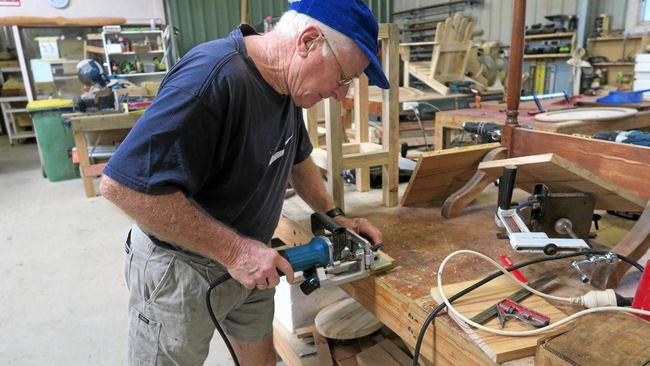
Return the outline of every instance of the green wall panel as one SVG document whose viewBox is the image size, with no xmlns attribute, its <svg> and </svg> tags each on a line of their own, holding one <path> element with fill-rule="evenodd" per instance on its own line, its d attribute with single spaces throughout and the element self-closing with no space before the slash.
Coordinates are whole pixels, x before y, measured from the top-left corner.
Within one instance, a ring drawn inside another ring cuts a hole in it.
<svg viewBox="0 0 650 366">
<path fill-rule="evenodd" d="M 166 16 L 178 31 L 177 42 L 180 56 L 183 55 L 197 44 L 226 36 L 233 29 L 240 23 L 240 0 L 166 0 Z"/>
<path fill-rule="evenodd" d="M 180 57 L 197 44 L 226 36 L 230 31 L 240 23 L 240 0 L 165 0 L 166 5 L 165 9 L 167 18 L 179 32 L 177 39 L 177 43 Z M 248 0 L 249 23 L 261 30 L 264 18 L 269 15 L 276 17 L 281 16 L 288 7 L 288 0 Z M 393 7 L 393 0 L 364 0 L 380 23 L 390 21 Z"/>
<path fill-rule="evenodd" d="M 289 4 L 287 0 L 248 0 L 248 5 L 249 23 L 258 29 L 263 30 L 263 21 L 265 17 L 270 15 L 274 17 L 280 17 L 288 8 Z"/>
</svg>

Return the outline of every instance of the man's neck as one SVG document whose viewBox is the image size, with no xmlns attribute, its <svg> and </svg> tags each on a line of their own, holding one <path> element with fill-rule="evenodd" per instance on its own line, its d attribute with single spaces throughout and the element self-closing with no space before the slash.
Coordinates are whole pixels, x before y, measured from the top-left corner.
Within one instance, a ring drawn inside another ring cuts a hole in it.
<svg viewBox="0 0 650 366">
<path fill-rule="evenodd" d="M 289 95 L 289 90 L 287 82 L 287 66 L 290 56 L 284 57 L 282 55 L 288 53 L 287 45 L 282 43 L 282 38 L 272 33 L 268 33 L 260 36 L 249 36 L 244 38 L 248 55 L 253 61 L 258 70 L 267 83 L 276 91 L 280 94 Z"/>
</svg>

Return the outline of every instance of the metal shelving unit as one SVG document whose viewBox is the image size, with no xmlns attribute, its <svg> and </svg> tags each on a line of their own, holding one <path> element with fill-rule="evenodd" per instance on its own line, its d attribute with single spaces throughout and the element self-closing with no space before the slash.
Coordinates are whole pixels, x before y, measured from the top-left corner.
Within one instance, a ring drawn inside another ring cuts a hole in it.
<svg viewBox="0 0 650 366">
<path fill-rule="evenodd" d="M 14 146 L 14 141 L 22 139 L 35 137 L 34 130 L 21 130 L 17 123 L 15 116 L 17 114 L 25 114 L 29 112 L 24 106 L 28 101 L 28 96 L 11 96 L 9 97 L 0 97 L 0 107 L 5 125 L 5 129 L 8 135 L 10 145 Z M 8 67 L 4 68 L 0 68 L 0 85 L 4 83 L 5 79 L 4 74 L 13 73 L 21 74 L 21 69 L 18 67 Z M 20 107 L 16 105 L 20 103 Z"/>
<path fill-rule="evenodd" d="M 118 32 L 104 30 L 101 34 L 105 52 L 105 58 L 104 65 L 107 69 L 109 75 L 113 75 L 125 78 L 132 78 L 155 77 L 164 75 L 168 71 L 155 71 L 128 73 L 114 73 L 111 66 L 111 61 L 118 63 L 127 61 L 135 64 L 135 59 L 139 57 L 141 62 L 149 64 L 153 63 L 154 57 L 157 57 L 169 67 L 170 64 L 167 49 L 167 39 L 166 30 L 122 30 Z M 142 51 L 110 52 L 108 45 L 109 38 L 116 35 L 121 37 L 125 36 L 137 42 L 142 42 L 147 36 L 155 40 L 159 49 Z"/>
</svg>

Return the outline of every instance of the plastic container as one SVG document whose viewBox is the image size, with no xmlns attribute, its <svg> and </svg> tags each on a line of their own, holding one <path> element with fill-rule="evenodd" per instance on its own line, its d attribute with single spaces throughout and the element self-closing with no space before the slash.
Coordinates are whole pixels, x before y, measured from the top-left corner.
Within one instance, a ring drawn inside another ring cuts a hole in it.
<svg viewBox="0 0 650 366">
<path fill-rule="evenodd" d="M 643 93 L 650 91 L 650 89 L 643 89 L 645 90 L 631 91 L 611 91 L 607 96 L 599 98 L 596 101 L 600 103 L 614 104 L 637 103 L 642 101 Z"/>
<path fill-rule="evenodd" d="M 53 182 L 77 178 L 80 177 L 77 166 L 72 162 L 71 155 L 71 150 L 75 146 L 72 130 L 62 117 L 62 113 L 68 113 L 72 111 L 72 107 L 36 107 L 32 106 L 27 106 L 30 111 L 37 140 L 43 163 L 43 170 L 49 181 Z"/>
</svg>

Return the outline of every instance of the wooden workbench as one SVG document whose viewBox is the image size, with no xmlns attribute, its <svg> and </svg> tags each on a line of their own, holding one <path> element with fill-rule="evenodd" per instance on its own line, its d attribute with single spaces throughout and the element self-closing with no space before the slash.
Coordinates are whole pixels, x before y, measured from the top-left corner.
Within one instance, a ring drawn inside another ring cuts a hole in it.
<svg viewBox="0 0 650 366">
<path fill-rule="evenodd" d="M 501 254 L 509 255 L 515 263 L 532 257 L 512 252 L 507 241 L 497 239 L 493 216 L 496 199 L 496 190 L 490 187 L 479 198 L 476 204 L 470 207 L 463 216 L 450 220 L 443 219 L 438 208 L 381 207 L 379 198 L 374 200 L 368 197 L 369 193 L 359 194 L 359 198 L 355 203 L 351 193 L 349 215 L 367 217 L 382 231 L 386 245 L 384 251 L 396 260 L 399 266 L 386 273 L 345 285 L 341 287 L 372 312 L 386 325 L 399 335 L 406 344 L 413 347 L 422 323 L 435 304 L 429 294 L 430 288 L 435 286 L 435 275 L 442 260 L 450 253 L 459 249 L 475 249 L 496 259 Z M 495 365 L 446 314 L 435 319 L 435 328 L 429 328 L 422 350 L 422 356 L 429 361 L 435 360 L 437 366 L 446 365 Z M 492 267 L 476 258 L 466 257 L 450 263 L 443 278 L 446 284 L 479 278 L 495 271 Z M 308 227 L 309 211 L 297 196 L 285 201 L 284 215 Z M 575 275 L 571 277 L 561 277 L 558 281 L 564 286 L 553 293 L 576 294 L 575 288 L 584 288 Z M 531 279 L 537 274 L 554 269 L 568 269 L 568 262 L 541 265 L 521 271 Z M 518 365 L 532 365 L 534 360 L 530 357 L 516 363 Z M 517 192 L 515 199 L 524 198 L 521 192 Z M 565 307 L 557 306 L 567 312 L 572 310 Z"/>
<path fill-rule="evenodd" d="M 101 172 L 106 164 L 91 164 L 88 153 L 88 142 L 85 134 L 92 132 L 102 132 L 118 130 L 126 130 L 131 129 L 141 115 L 141 113 L 111 113 L 89 114 L 73 113 L 75 114 L 64 114 L 63 118 L 71 122 L 75 144 L 79 160 L 79 162 L 85 193 L 87 197 L 94 197 L 97 195 L 93 180 L 93 178 L 101 175 Z"/>
<path fill-rule="evenodd" d="M 643 111 L 629 117 L 615 120 L 587 121 L 572 121 L 553 123 L 536 121 L 533 116 L 527 114 L 526 106 L 531 102 L 526 102 L 522 108 L 518 120 L 520 125 L 528 125 L 537 130 L 567 134 L 578 134 L 591 136 L 602 131 L 614 131 L 619 130 L 642 129 L 650 127 L 650 111 Z M 434 147 L 439 150 L 449 147 L 448 130 L 462 130 L 463 122 L 491 122 L 503 125 L 507 116 L 497 107 L 487 105 L 483 108 L 463 109 L 436 113 L 435 120 Z"/>
</svg>

